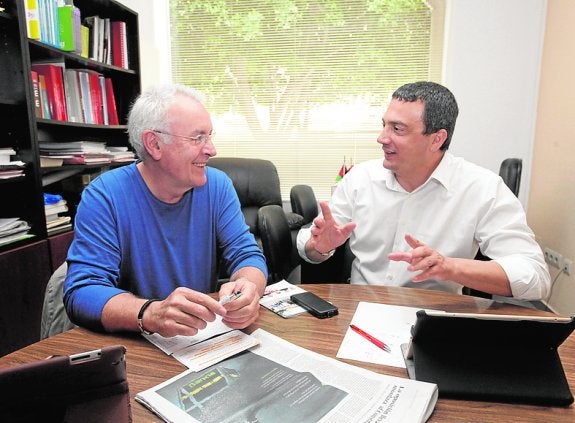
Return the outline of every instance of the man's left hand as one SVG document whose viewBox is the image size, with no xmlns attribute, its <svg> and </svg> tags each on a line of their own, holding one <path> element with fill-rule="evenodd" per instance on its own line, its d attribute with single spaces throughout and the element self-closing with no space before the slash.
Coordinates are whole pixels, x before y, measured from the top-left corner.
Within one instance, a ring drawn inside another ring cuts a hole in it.
<svg viewBox="0 0 575 423">
<path fill-rule="evenodd" d="M 450 279 L 450 275 L 449 258 L 442 255 L 432 248 L 410 235 L 408 233 L 405 237 L 406 242 L 413 248 L 409 251 L 403 252 L 393 252 L 388 255 L 389 259 L 395 261 L 404 261 L 410 264 L 407 269 L 410 271 L 422 271 L 411 279 L 414 282 L 421 282 L 428 279 L 442 280 L 446 280 Z"/>
</svg>

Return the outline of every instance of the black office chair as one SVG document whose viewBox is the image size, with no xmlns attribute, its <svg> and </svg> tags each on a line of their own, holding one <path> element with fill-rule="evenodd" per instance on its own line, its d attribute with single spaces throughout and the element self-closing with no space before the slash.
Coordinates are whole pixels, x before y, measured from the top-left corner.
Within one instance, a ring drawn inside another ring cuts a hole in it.
<svg viewBox="0 0 575 423">
<path fill-rule="evenodd" d="M 282 207 L 275 205 L 270 205 L 259 208 L 258 212 L 258 229 L 260 234 L 263 250 L 267 263 L 270 282 L 273 283 L 278 282 L 284 279 L 294 283 L 299 281 L 293 280 L 293 273 L 300 263 L 300 259 L 296 249 L 286 215 Z"/>
<path fill-rule="evenodd" d="M 516 158 L 507 158 L 501 164 L 499 174 L 504 182 L 515 195 L 518 196 L 520 187 L 522 168 L 522 159 Z M 463 294 L 468 295 L 491 299 L 492 295 L 487 293 L 466 287 L 464 287 L 462 291 Z M 487 261 L 492 259 L 482 254 L 480 250 L 476 255 L 475 260 Z"/>
<path fill-rule="evenodd" d="M 505 183 L 516 196 L 520 195 L 519 194 L 520 186 L 522 170 L 522 159 L 516 158 L 509 158 L 504 160 L 501 164 L 499 174 L 502 178 Z"/>
<path fill-rule="evenodd" d="M 310 224 L 319 213 L 318 204 L 313 189 L 307 185 L 294 185 L 290 191 L 290 200 L 292 211 L 293 212 L 303 217 L 303 225 Z"/>
</svg>

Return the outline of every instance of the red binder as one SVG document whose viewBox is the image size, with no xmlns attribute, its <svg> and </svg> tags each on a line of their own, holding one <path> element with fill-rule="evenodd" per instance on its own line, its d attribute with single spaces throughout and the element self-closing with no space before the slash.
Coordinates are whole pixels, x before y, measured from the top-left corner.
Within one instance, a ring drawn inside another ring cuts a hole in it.
<svg viewBox="0 0 575 423">
<path fill-rule="evenodd" d="M 108 115 L 108 119 L 109 125 L 119 125 L 119 122 L 116 105 L 112 82 L 110 78 L 105 79 L 106 92 L 106 96 Z"/>
<path fill-rule="evenodd" d="M 124 68 L 128 68 L 127 54 L 126 35 L 126 26 L 125 22 L 121 21 L 111 21 L 112 27 L 112 61 L 113 65 Z"/>
</svg>

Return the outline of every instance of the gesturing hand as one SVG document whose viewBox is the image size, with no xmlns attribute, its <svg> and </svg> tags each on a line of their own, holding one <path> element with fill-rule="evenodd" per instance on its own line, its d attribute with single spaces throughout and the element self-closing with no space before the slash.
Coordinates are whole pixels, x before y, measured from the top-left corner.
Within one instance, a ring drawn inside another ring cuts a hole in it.
<svg viewBox="0 0 575 423">
<path fill-rule="evenodd" d="M 352 231 L 355 229 L 356 225 L 354 222 L 350 222 L 342 226 L 337 225 L 332 215 L 331 211 L 327 202 L 320 202 L 320 207 L 323 214 L 315 218 L 311 230 L 310 246 L 318 252 L 325 253 L 334 249 L 343 244 L 349 237 Z"/>
<path fill-rule="evenodd" d="M 450 269 L 449 258 L 442 255 L 434 249 L 426 245 L 412 236 L 408 234 L 405 237 L 406 242 L 412 247 L 412 250 L 404 252 L 393 252 L 388 255 L 389 259 L 395 261 L 404 261 L 410 264 L 407 268 L 410 271 L 422 271 L 411 279 L 414 282 L 420 282 L 428 279 L 445 280 L 449 279 Z"/>
</svg>

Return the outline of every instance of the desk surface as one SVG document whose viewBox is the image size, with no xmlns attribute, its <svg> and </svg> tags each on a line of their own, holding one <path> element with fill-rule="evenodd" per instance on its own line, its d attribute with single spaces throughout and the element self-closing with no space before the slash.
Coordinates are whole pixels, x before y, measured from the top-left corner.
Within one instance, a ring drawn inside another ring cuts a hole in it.
<svg viewBox="0 0 575 423">
<path fill-rule="evenodd" d="M 314 292 L 338 306 L 340 314 L 332 318 L 320 320 L 306 314 L 289 319 L 284 319 L 262 308 L 258 321 L 248 328 L 247 332 L 262 328 L 293 343 L 328 356 L 335 358 L 341 342 L 356 309 L 358 302 L 362 301 L 463 312 L 506 314 L 549 315 L 542 311 L 522 308 L 478 298 L 417 289 L 337 284 L 303 285 L 304 289 Z M 127 367 L 134 422 L 157 422 L 162 421 L 133 399 L 136 393 L 152 387 L 184 371 L 185 367 L 175 359 L 167 356 L 157 348 L 137 334 L 112 335 L 95 333 L 78 328 L 41 341 L 1 358 L 0 368 L 40 359 L 56 354 L 71 354 L 115 344 L 124 344 L 127 349 Z M 455 400 L 439 399 L 429 422 L 502 422 L 520 421 L 570 422 L 575 421 L 575 408 L 544 407 Z M 575 392 L 575 334 L 564 342 L 559 351 L 571 390 Z M 405 369 L 348 360 L 343 360 L 380 373 L 402 377 L 408 377 Z"/>
</svg>

